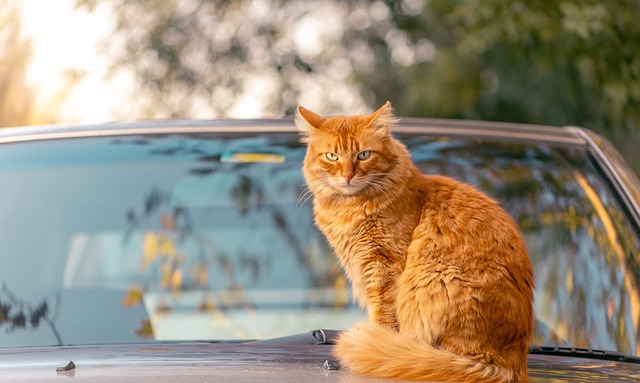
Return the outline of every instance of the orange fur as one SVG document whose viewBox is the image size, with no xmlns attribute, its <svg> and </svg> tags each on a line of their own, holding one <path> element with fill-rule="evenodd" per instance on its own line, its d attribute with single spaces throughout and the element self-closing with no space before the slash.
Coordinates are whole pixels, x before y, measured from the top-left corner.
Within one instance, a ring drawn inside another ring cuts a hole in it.
<svg viewBox="0 0 640 383">
<path fill-rule="evenodd" d="M 394 117 L 388 103 L 372 115 L 324 118 L 299 106 L 296 123 L 308 145 L 303 172 L 309 188 L 314 194 L 314 213 L 316 224 L 329 240 L 352 284 L 355 300 L 368 311 L 369 323 L 358 324 L 340 336 L 335 349 L 337 357 L 354 372 L 374 377 L 462 382 L 507 382 L 527 380 L 526 360 L 533 328 L 533 272 L 530 260 L 516 224 L 496 202 L 473 187 L 443 176 L 423 175 L 412 162 L 406 147 L 390 135 Z"/>
</svg>

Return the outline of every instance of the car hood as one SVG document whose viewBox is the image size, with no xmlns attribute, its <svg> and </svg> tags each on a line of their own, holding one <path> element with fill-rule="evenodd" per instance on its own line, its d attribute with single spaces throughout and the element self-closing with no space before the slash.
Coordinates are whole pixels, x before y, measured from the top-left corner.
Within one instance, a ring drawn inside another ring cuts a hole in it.
<svg viewBox="0 0 640 383">
<path fill-rule="evenodd" d="M 0 350 L 0 381 L 15 382 L 62 382 L 61 377 L 72 377 L 74 383 L 89 382 L 203 382 L 221 381 L 230 382 L 378 382 L 385 381 L 352 376 L 347 369 L 327 369 L 324 361 L 332 359 L 332 345 L 320 344 L 282 344 L 266 342 L 254 342 L 241 344 L 173 343 L 150 345 L 118 345 L 6 349 Z M 530 382 L 626 382 L 640 379 L 640 364 L 557 356 L 529 355 Z M 73 361 L 75 367 L 65 371 L 61 368 Z"/>
</svg>

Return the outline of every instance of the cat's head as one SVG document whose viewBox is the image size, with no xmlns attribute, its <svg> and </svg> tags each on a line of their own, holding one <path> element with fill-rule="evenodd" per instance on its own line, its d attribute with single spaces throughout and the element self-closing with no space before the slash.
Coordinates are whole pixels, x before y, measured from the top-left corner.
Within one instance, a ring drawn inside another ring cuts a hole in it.
<svg viewBox="0 0 640 383">
<path fill-rule="evenodd" d="M 370 193 L 383 192 L 387 185 L 389 176 L 398 163 L 399 155 L 396 142 L 391 135 L 391 128 L 396 119 L 393 114 L 391 104 L 387 103 L 371 115 L 341 116 L 325 118 L 300 106 L 296 118 L 296 124 L 302 135 L 302 141 L 308 145 L 304 166 L 304 174 L 309 187 L 313 192 L 348 195 L 355 195 L 365 191 Z"/>
</svg>

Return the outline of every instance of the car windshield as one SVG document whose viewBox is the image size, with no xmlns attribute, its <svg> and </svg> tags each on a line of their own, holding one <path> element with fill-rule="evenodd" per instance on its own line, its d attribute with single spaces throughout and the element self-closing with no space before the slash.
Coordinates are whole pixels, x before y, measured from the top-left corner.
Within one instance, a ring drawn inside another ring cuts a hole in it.
<svg viewBox="0 0 640 383">
<path fill-rule="evenodd" d="M 187 340 L 222 341 L 270 338 L 322 328 L 343 329 L 366 315 L 352 303 L 349 285 L 324 237 L 313 226 L 312 201 L 300 172 L 305 151 L 295 134 L 204 134 L 146 135 L 23 142 L 2 145 L 0 152 L 0 307 L 1 347 L 98 344 Z M 621 206 L 582 147 L 496 140 L 407 134 L 397 135 L 409 148 L 422 172 L 443 174 L 473 184 L 499 200 L 521 226 L 536 272 L 535 308 L 536 326 L 533 344 L 597 348 L 639 355 L 639 241 Z"/>
</svg>

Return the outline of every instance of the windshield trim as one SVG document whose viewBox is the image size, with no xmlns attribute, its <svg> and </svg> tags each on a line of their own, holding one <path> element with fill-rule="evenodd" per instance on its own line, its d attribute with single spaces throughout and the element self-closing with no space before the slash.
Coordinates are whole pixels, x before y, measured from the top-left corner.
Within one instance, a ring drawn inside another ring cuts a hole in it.
<svg viewBox="0 0 640 383">
<path fill-rule="evenodd" d="M 621 205 L 632 223 L 635 230 L 640 236 L 640 207 L 634 198 L 626 183 L 622 179 L 620 173 L 616 167 L 605 153 L 605 149 L 601 147 L 591 135 L 596 134 L 581 128 L 572 128 L 578 135 L 582 136 L 587 144 L 589 154 L 599 171 L 603 173 L 603 179 L 611 183 L 612 190 L 614 190 L 618 196 Z M 598 139 L 602 140 L 604 138 L 598 135 Z M 636 174 L 630 173 L 631 177 Z"/>
<path fill-rule="evenodd" d="M 253 119 L 205 120 L 153 120 L 130 122 L 81 125 L 59 125 L 6 128 L 0 131 L 0 144 L 44 140 L 109 136 L 123 136 L 147 134 L 192 134 L 215 133 L 297 133 L 292 117 L 279 119 Z M 394 128 L 394 132 L 403 133 L 433 135 L 449 135 L 484 138 L 484 137 L 514 139 L 531 142 L 540 142 L 584 146 L 588 145 L 585 137 L 571 128 L 484 121 L 404 118 Z"/>
</svg>

